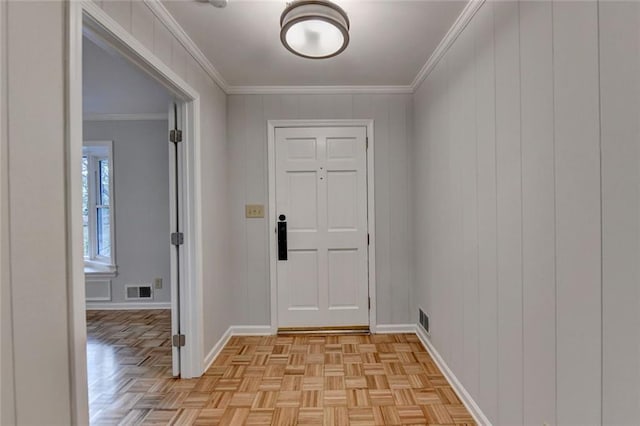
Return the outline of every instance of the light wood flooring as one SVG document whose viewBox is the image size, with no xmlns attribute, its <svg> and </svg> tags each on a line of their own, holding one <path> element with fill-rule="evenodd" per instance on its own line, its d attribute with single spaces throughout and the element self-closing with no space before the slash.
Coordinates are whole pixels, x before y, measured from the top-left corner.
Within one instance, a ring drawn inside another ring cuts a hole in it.
<svg viewBox="0 0 640 426">
<path fill-rule="evenodd" d="M 170 311 L 91 311 L 87 312 L 90 410 L 92 424 L 187 424 L 210 425 L 429 425 L 474 424 L 472 418 L 414 334 L 378 335 L 357 335 L 232 337 L 213 364 L 201 378 L 185 380 L 171 378 L 170 325 Z"/>
</svg>

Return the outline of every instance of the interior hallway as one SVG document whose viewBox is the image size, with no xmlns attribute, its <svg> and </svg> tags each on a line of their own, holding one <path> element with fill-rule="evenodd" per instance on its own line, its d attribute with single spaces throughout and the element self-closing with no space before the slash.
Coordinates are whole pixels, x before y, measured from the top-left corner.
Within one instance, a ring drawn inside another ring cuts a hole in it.
<svg viewBox="0 0 640 426">
<path fill-rule="evenodd" d="M 87 311 L 89 386 L 91 424 L 121 424 L 281 425 L 325 424 L 330 425 L 473 424 L 473 420 L 416 336 L 411 334 L 293 336 L 254 336 L 232 337 L 214 363 L 200 379 L 176 380 L 171 375 L 170 310 L 148 310 L 144 311 Z"/>
</svg>

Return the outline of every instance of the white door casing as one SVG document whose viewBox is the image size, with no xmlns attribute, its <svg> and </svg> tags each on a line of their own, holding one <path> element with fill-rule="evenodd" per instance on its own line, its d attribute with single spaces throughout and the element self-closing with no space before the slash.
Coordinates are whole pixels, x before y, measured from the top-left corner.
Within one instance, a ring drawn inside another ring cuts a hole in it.
<svg viewBox="0 0 640 426">
<path fill-rule="evenodd" d="M 275 129 L 275 219 L 285 214 L 287 225 L 288 259 L 276 262 L 278 327 L 368 326 L 369 321 L 367 160 L 367 128 L 363 126 L 322 127 L 281 127 Z"/>
</svg>

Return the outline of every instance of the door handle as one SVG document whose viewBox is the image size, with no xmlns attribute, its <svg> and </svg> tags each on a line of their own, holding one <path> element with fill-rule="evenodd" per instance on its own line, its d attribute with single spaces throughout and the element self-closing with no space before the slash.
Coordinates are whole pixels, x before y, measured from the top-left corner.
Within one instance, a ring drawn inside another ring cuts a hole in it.
<svg viewBox="0 0 640 426">
<path fill-rule="evenodd" d="M 278 236 L 278 260 L 285 261 L 288 259 L 287 236 L 287 224 L 285 215 L 279 215 L 279 220 L 277 224 Z"/>
</svg>

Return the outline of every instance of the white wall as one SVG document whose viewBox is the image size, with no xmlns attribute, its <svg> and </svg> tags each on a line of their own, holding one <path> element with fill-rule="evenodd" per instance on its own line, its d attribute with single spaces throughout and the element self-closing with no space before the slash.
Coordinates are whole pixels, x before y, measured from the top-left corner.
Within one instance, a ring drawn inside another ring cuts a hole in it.
<svg viewBox="0 0 640 426">
<path fill-rule="evenodd" d="M 244 204 L 264 204 L 266 208 L 268 202 L 267 183 L 267 120 L 283 119 L 375 119 L 375 130 L 376 272 L 377 324 L 393 324 L 413 322 L 414 315 L 408 311 L 410 305 L 408 202 L 408 142 L 410 138 L 412 110 L 410 95 L 233 95 L 228 97 L 228 126 L 230 153 L 229 181 L 231 185 L 231 228 L 233 237 L 230 242 L 233 259 L 236 314 L 234 324 L 270 325 L 270 296 L 268 246 L 268 233 L 271 228 L 264 219 L 244 219 Z"/>
<path fill-rule="evenodd" d="M 170 265 L 169 156 L 169 143 L 167 137 L 168 122 L 164 120 L 155 121 L 84 121 L 84 141 L 113 140 L 114 199 L 115 249 L 118 272 L 117 276 L 111 279 L 111 303 L 126 303 L 126 284 L 150 284 L 153 289 L 153 300 L 147 302 L 160 303 L 171 301 L 170 281 L 171 275 Z M 154 278 L 162 278 L 163 289 L 154 289 Z M 136 304 L 146 302 L 135 300 Z"/>
<path fill-rule="evenodd" d="M 64 1 L 41 2 L 2 2 L 8 9 L 7 25 L 1 29 L 8 32 L 8 81 L 10 89 L 7 99 L 11 106 L 8 117 L 8 153 L 10 160 L 8 202 L 1 205 L 8 206 L 11 279 L 12 321 L 17 422 L 21 424 L 71 424 L 70 367 L 67 298 L 65 184 L 64 162 L 65 158 L 65 44 L 66 18 Z M 231 324 L 232 311 L 229 260 L 225 245 L 228 240 L 227 189 L 226 96 L 151 13 L 143 2 L 117 1 L 102 4 L 110 14 L 193 87 L 199 93 L 203 119 L 201 123 L 202 203 L 204 253 L 204 352 L 208 352 Z M 9 417 L 4 415 L 5 377 L 3 373 L 3 425 Z M 38 410 L 33 410 L 33 401 L 38 401 Z M 5 322 L 3 317 L 3 342 L 5 335 Z M 3 297 L 6 284 L 3 278 Z"/>
<path fill-rule="evenodd" d="M 83 38 L 83 112 L 85 116 L 93 114 L 134 114 L 138 113 L 155 114 L 166 114 L 172 97 L 168 91 L 157 81 L 149 77 L 137 67 L 120 54 L 112 50 L 105 50 L 86 37 Z"/>
<path fill-rule="evenodd" d="M 486 2 L 415 95 L 415 127 L 413 180 L 414 267 L 416 302 L 430 314 L 432 343 L 494 424 L 635 424 L 640 416 L 640 304 L 638 287 L 639 229 L 638 117 L 640 112 L 640 51 L 639 47 L 640 7 L 636 2 Z"/>
<path fill-rule="evenodd" d="M 602 269 L 603 349 L 603 424 L 636 424 L 640 418 L 640 272 L 638 264 L 640 257 L 640 148 L 639 144 L 640 122 L 640 3 L 601 2 L 599 6 L 600 62 L 601 130 L 603 257 Z"/>
<path fill-rule="evenodd" d="M 15 424 L 13 368 L 13 340 L 11 336 L 12 326 L 8 240 L 8 173 L 7 130 L 6 51 L 5 47 L 6 35 L 6 2 L 0 2 L 0 328 L 0 384 L 0 424 L 7 425 Z"/>
<path fill-rule="evenodd" d="M 27 3 L 10 1 L 7 5 L 8 77 L 8 130 L 9 182 L 8 207 L 10 228 L 8 238 L 12 305 L 16 422 L 20 424 L 70 424 L 70 380 L 66 258 L 64 148 L 64 4 L 57 2 Z M 32 408 L 34 400 L 40 401 L 37 411 Z"/>
</svg>

